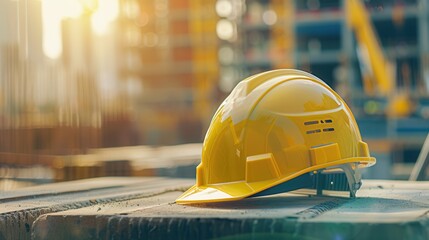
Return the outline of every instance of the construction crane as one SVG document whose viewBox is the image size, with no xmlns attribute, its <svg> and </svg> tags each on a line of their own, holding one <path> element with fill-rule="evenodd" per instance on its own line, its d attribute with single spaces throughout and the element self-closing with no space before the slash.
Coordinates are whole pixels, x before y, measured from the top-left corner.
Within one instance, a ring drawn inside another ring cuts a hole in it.
<svg viewBox="0 0 429 240">
<path fill-rule="evenodd" d="M 397 90 L 396 83 L 395 70 L 394 66 L 384 55 L 381 45 L 375 32 L 369 15 L 363 3 L 359 0 L 347 0 L 345 3 L 345 14 L 348 25 L 354 32 L 358 43 L 358 55 L 363 75 L 363 80 L 364 90 L 367 95 L 373 95 L 386 97 L 388 101 L 388 105 L 386 109 L 386 115 L 393 117 L 406 117 L 412 112 L 414 105 L 411 101 L 407 92 L 400 92 Z"/>
</svg>

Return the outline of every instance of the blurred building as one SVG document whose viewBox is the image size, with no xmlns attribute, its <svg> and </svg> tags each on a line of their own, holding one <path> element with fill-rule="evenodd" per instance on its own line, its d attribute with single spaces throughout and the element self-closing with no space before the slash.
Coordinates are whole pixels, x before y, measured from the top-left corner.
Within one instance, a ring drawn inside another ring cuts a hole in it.
<svg viewBox="0 0 429 240">
<path fill-rule="evenodd" d="M 139 130 L 147 144 L 170 144 L 202 141 L 203 133 L 214 110 L 215 92 L 219 75 L 217 56 L 218 43 L 215 32 L 217 19 L 213 0 L 207 1 L 183 0 L 179 1 L 157 0 L 146 1 L 124 0 L 120 2 L 122 7 L 120 22 L 123 64 L 120 77 L 126 82 L 125 86 L 129 89 L 129 95 L 133 100 L 132 114 L 138 121 Z"/>
<path fill-rule="evenodd" d="M 1 0 L 1 26 L 0 31 L 2 87 L 2 128 L 4 132 L 0 148 L 6 152 L 45 153 L 60 154 L 85 152 L 88 148 L 144 144 L 161 145 L 201 141 L 217 103 L 217 81 L 219 74 L 217 55 L 218 43 L 216 33 L 217 16 L 214 7 L 215 2 L 189 1 L 137 1 L 129 0 L 89 1 L 66 1 L 61 5 L 54 1 Z M 60 36 L 54 34 L 58 28 Z"/>
<path fill-rule="evenodd" d="M 31 152 L 35 144 L 34 134 L 27 129 L 32 126 L 39 126 L 44 123 L 36 116 L 37 108 L 40 102 L 37 93 L 33 89 L 37 89 L 40 78 L 39 72 L 39 67 L 44 66 L 44 57 L 42 49 L 41 12 L 41 1 L 30 1 L 26 2 L 18 1 L 0 1 L 0 85 L 1 89 L 0 96 L 0 130 L 1 134 L 0 143 L 0 151 L 15 152 Z"/>
<path fill-rule="evenodd" d="M 426 0 L 363 0 L 380 41 L 384 55 L 395 66 L 394 83 L 398 92 L 406 94 L 413 102 L 408 115 L 398 117 L 387 114 L 390 98 L 366 91 L 364 66 L 354 31 L 347 24 L 346 0 L 114 0 L 17 0 L 0 0 L 0 152 L 40 154 L 64 154 L 85 153 L 92 148 L 138 145 L 167 145 L 202 141 L 212 115 L 220 103 L 239 81 L 255 73 L 276 68 L 298 68 L 311 72 L 325 81 L 339 93 L 352 108 L 360 126 L 362 134 L 379 160 L 378 167 L 388 169 L 383 177 L 404 176 L 417 155 L 429 128 L 429 5 Z M 47 34 L 47 29 L 56 31 Z"/>
<path fill-rule="evenodd" d="M 224 92 L 230 92 L 237 83 L 248 76 L 267 70 L 279 68 L 294 68 L 293 53 L 295 48 L 294 15 L 294 5 L 292 0 L 281 0 L 263 1 L 219 0 L 216 4 L 216 9 L 218 14 L 221 18 L 217 26 L 217 33 L 220 42 L 219 55 L 219 59 L 222 72 L 219 85 Z"/>
</svg>

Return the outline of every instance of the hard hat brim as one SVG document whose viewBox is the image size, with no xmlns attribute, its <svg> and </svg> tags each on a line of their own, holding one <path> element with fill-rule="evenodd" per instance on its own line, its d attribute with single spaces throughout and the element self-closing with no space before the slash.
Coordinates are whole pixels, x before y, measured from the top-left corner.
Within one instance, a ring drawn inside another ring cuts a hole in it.
<svg viewBox="0 0 429 240">
<path fill-rule="evenodd" d="M 200 186 L 194 185 L 180 196 L 175 203 L 182 204 L 205 203 L 216 202 L 233 201 L 242 199 L 256 194 L 260 192 L 283 183 L 310 172 L 330 168 L 344 164 L 351 163 L 358 163 L 359 168 L 372 166 L 377 161 L 372 157 L 354 157 L 352 158 L 347 158 L 331 162 L 310 167 L 289 175 L 280 178 L 256 182 L 250 182 L 242 181 L 222 183 L 211 184 Z"/>
</svg>

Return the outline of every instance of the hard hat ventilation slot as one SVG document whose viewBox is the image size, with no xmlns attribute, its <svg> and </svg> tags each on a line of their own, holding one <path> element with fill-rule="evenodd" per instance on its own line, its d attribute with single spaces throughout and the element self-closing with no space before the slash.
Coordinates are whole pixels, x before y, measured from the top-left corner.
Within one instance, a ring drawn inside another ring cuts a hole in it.
<svg viewBox="0 0 429 240">
<path fill-rule="evenodd" d="M 315 121 L 310 121 L 304 122 L 304 125 L 312 125 L 317 124 L 320 122 L 317 120 Z"/>
<path fill-rule="evenodd" d="M 322 132 L 326 132 L 335 131 L 335 129 L 333 128 L 326 128 L 322 130 L 324 131 Z"/>
<path fill-rule="evenodd" d="M 321 124 L 328 123 L 333 123 L 333 120 L 331 119 L 321 119 L 323 120 L 318 121 L 320 120 L 316 120 L 308 121 L 304 122 L 304 125 L 308 126 L 309 125 Z"/>
<path fill-rule="evenodd" d="M 310 134 L 319 133 L 322 131 L 319 129 L 314 129 L 316 130 L 312 130 L 306 131 L 306 134 Z"/>
</svg>

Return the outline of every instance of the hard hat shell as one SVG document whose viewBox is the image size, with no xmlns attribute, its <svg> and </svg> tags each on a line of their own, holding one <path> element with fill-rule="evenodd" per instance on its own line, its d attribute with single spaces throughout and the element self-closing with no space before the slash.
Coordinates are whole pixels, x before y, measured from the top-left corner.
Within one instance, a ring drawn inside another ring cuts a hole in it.
<svg viewBox="0 0 429 240">
<path fill-rule="evenodd" d="M 370 166 L 375 163 L 375 158 L 370 157 L 367 144 L 362 141 L 357 124 L 350 110 L 340 96 L 321 80 L 306 72 L 290 69 L 280 69 L 257 74 L 240 82 L 221 105 L 215 114 L 205 137 L 202 153 L 202 161 L 196 168 L 196 184 L 179 197 L 176 202 L 180 204 L 190 203 L 215 202 L 236 200 L 251 196 L 293 179 L 304 174 L 353 162 L 358 168 Z"/>
</svg>

